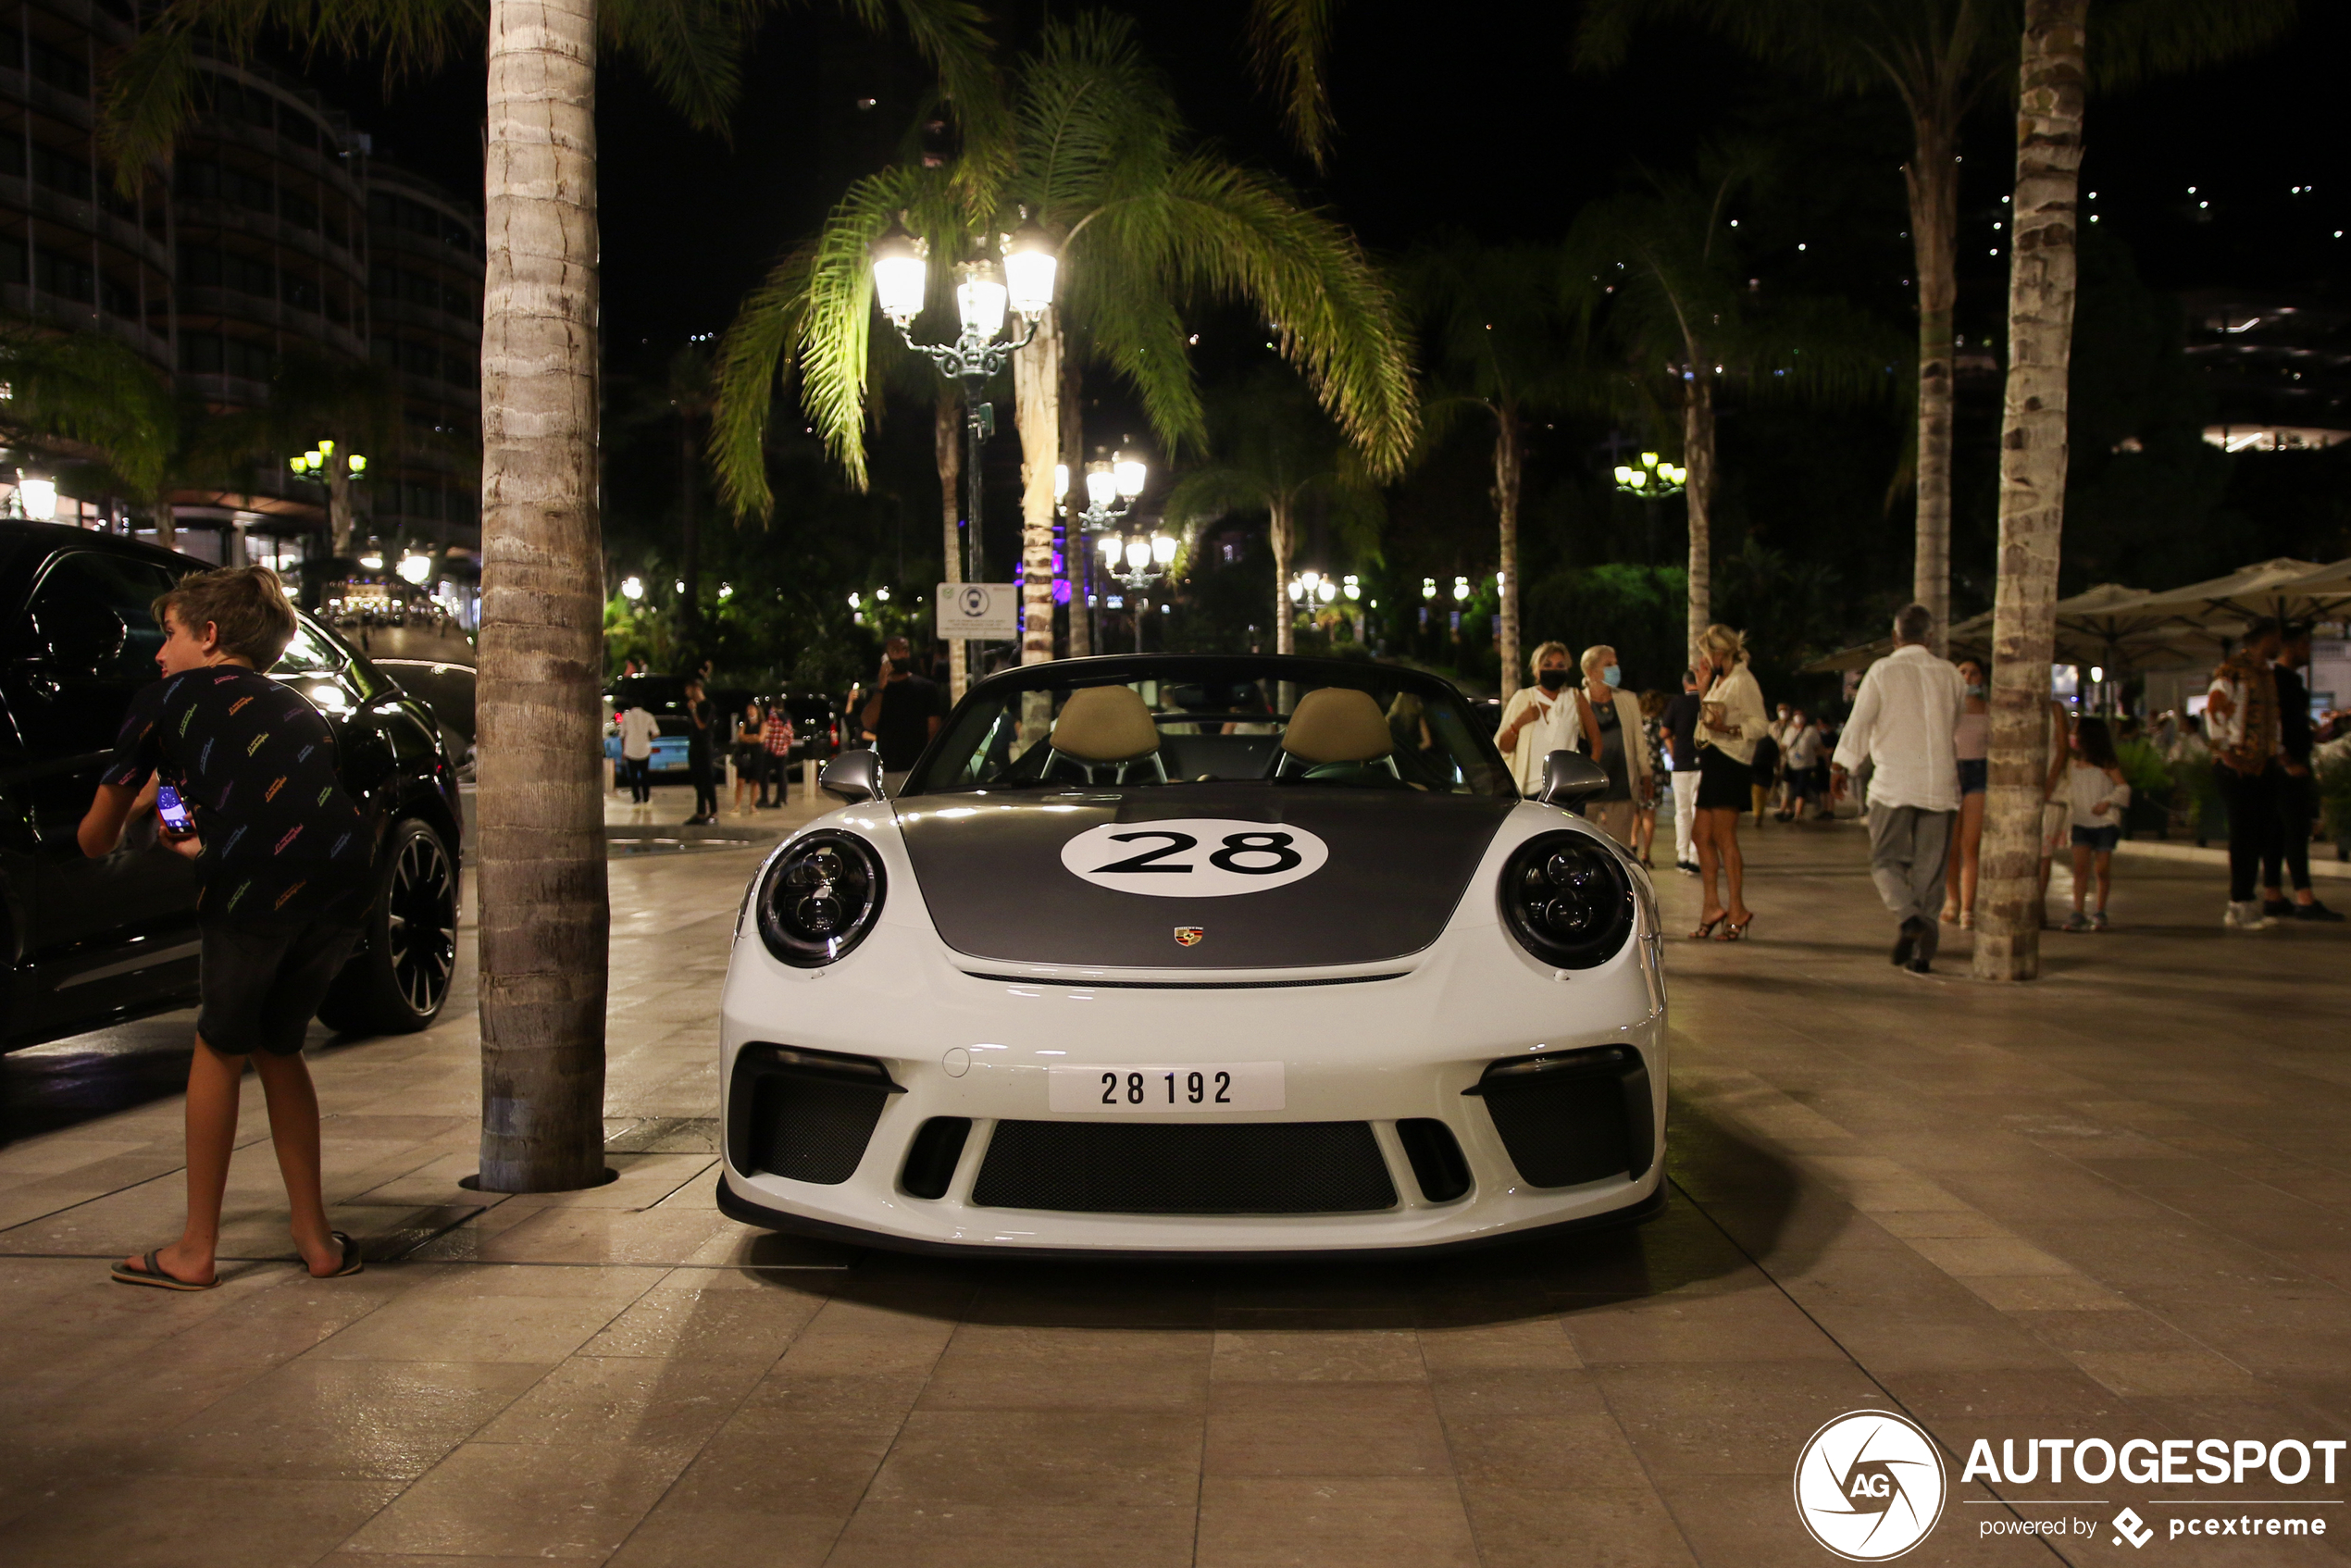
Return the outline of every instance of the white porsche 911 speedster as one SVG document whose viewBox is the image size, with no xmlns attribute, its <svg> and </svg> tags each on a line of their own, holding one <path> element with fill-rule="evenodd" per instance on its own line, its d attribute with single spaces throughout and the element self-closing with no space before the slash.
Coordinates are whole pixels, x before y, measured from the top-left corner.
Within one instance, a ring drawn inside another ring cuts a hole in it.
<svg viewBox="0 0 2351 1568">
<path fill-rule="evenodd" d="M 1603 785 L 1600 768 L 1567 752 L 1550 757 L 1543 798 L 1525 801 L 1462 697 L 1442 679 L 1387 665 L 1266 656 L 1137 655 L 1031 665 L 976 683 L 892 796 L 871 752 L 846 753 L 826 770 L 825 788 L 852 802 L 790 836 L 752 881 L 737 926 L 722 1005 L 723 1211 L 751 1225 L 893 1248 L 939 1252 L 1193 1254 L 1421 1251 L 1644 1218 L 1661 1206 L 1667 1085 L 1664 997 L 1654 890 L 1623 848 L 1563 807 Z"/>
</svg>

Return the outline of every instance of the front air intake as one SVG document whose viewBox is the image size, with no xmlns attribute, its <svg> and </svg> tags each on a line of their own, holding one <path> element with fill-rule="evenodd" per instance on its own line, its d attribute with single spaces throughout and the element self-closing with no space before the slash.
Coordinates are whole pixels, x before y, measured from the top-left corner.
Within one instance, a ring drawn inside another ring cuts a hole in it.
<svg viewBox="0 0 2351 1568">
<path fill-rule="evenodd" d="M 1088 1213 L 1193 1214 L 1293 1214 L 1375 1212 L 1395 1207 L 1398 1196 L 1370 1125 L 1362 1122 L 1238 1124 L 1199 1126 L 1006 1120 L 996 1125 L 971 1200 L 980 1206 Z"/>
<path fill-rule="evenodd" d="M 1520 1176 L 1534 1188 L 1562 1188 L 1622 1176 L 1636 1181 L 1647 1173 L 1654 1157 L 1653 1110 L 1648 1072 L 1639 1052 L 1629 1047 L 1612 1046 L 1495 1062 L 1465 1094 L 1482 1098 Z"/>
<path fill-rule="evenodd" d="M 735 1059 L 728 1101 L 727 1151 L 730 1165 L 746 1176 L 765 1173 L 819 1185 L 839 1185 L 854 1174 L 889 1096 L 902 1091 L 880 1062 L 867 1058 L 762 1043 L 745 1045 Z"/>
</svg>

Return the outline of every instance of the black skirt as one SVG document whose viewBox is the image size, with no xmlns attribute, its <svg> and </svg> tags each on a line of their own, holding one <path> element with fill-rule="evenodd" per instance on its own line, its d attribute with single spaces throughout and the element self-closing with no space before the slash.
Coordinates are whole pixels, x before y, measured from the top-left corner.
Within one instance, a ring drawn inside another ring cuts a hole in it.
<svg viewBox="0 0 2351 1568">
<path fill-rule="evenodd" d="M 1726 810 L 1744 812 L 1752 808 L 1750 790 L 1754 777 L 1752 765 L 1737 761 L 1717 746 L 1709 745 L 1699 749 L 1699 781 L 1695 806 L 1697 810 Z"/>
</svg>

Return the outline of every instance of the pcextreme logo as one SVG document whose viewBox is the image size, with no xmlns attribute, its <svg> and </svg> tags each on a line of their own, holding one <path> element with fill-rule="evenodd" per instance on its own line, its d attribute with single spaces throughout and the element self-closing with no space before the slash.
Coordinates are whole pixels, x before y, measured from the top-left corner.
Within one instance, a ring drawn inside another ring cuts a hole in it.
<svg viewBox="0 0 2351 1568">
<path fill-rule="evenodd" d="M 1812 1537 L 1827 1550 L 1848 1561 L 1876 1562 L 1898 1557 L 1924 1539 L 1940 1518 L 1947 1497 L 1947 1478 L 1940 1451 L 1922 1429 L 1899 1414 L 1874 1410 L 1851 1412 L 1823 1425 L 1806 1444 L 1796 1465 L 1794 1491 L 1798 1516 Z"/>
</svg>

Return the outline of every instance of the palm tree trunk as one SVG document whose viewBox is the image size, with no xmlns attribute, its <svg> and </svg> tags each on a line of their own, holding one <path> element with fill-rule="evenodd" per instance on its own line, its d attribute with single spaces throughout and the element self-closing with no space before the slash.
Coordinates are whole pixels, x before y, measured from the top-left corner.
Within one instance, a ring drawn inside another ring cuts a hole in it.
<svg viewBox="0 0 2351 1568">
<path fill-rule="evenodd" d="M 1059 460 L 1061 422 L 1059 404 L 1062 341 L 1056 313 L 1049 309 L 1040 318 L 1031 341 L 1014 356 L 1016 424 L 1023 452 L 1022 664 L 1051 662 L 1055 649 L 1051 577 L 1054 467 Z"/>
<path fill-rule="evenodd" d="M 699 667 L 701 653 L 700 641 L 699 568 L 700 546 L 695 489 L 697 450 L 691 416 L 681 410 L 678 417 L 679 453 L 680 556 L 679 580 L 683 583 L 679 604 L 679 622 L 688 667 Z"/>
<path fill-rule="evenodd" d="M 1521 575 L 1518 559 L 1519 511 L 1523 468 L 1519 422 L 1513 404 L 1504 402 L 1494 405 L 1498 425 L 1494 496 L 1499 520 L 1499 554 L 1501 586 L 1499 597 L 1499 683 L 1501 699 L 1506 704 L 1519 686 Z"/>
<path fill-rule="evenodd" d="M 598 244 L 594 98 L 597 36 L 594 0 L 492 0 L 489 28 L 485 202 L 488 246 L 482 349 L 484 598 L 479 650 L 479 787 L 477 804 L 483 1111 L 479 1186 L 491 1191 L 578 1189 L 601 1180 L 609 914 L 600 776 L 601 550 L 598 507 Z"/>
<path fill-rule="evenodd" d="M 1916 508 L 1913 598 L 1934 615 L 1929 645 L 1938 656 L 1946 652 L 1949 604 L 1950 491 L 1953 430 L 1953 327 L 1956 294 L 1957 217 L 1956 126 L 1923 112 L 1916 118 L 1916 156 L 1905 168 L 1910 213 L 1920 314 L 1915 493 Z"/>
<path fill-rule="evenodd" d="M 941 489 L 943 582 L 959 585 L 963 580 L 960 528 L 960 492 L 964 417 L 960 393 L 954 386 L 941 382 L 935 403 L 935 461 Z M 968 685 L 967 643 L 958 638 L 948 644 L 951 702 L 960 702 Z"/>
<path fill-rule="evenodd" d="M 351 556 L 355 552 L 355 520 L 351 492 L 351 480 L 347 467 L 348 454 L 338 442 L 336 451 L 330 454 L 328 463 L 329 512 L 331 553 L 337 556 Z"/>
<path fill-rule="evenodd" d="M 1294 524 L 1288 497 L 1276 494 L 1270 506 L 1270 535 L 1275 562 L 1273 602 L 1276 653 L 1289 654 L 1295 652 L 1294 621 L 1296 612 L 1287 594 L 1295 541 Z"/>
<path fill-rule="evenodd" d="M 1061 459 L 1069 468 L 1068 500 L 1065 509 L 1064 541 L 1064 575 L 1071 588 L 1068 608 L 1068 650 L 1072 658 L 1088 657 L 1094 652 L 1089 610 L 1090 577 L 1094 550 L 1078 519 L 1085 492 L 1086 448 L 1083 434 L 1083 413 L 1080 400 L 1082 370 L 1070 342 L 1063 345 L 1060 401 L 1062 424 Z"/>
<path fill-rule="evenodd" d="M 2045 765 L 2043 740 L 2068 460 L 2069 362 L 2077 273 L 2078 178 L 2083 148 L 2085 0 L 2025 0 L 1999 519 L 1998 572 L 1995 610 L 1988 798 L 1980 874 L 1973 974 L 1981 979 L 2021 980 L 2038 977 L 2042 908 L 2036 878 Z"/>
<path fill-rule="evenodd" d="M 1685 382 L 1685 421 L 1683 466 L 1687 469 L 1685 492 L 1688 533 L 1686 651 L 1693 662 L 1700 635 L 1711 622 L 1710 590 L 1710 512 L 1715 476 L 1715 428 L 1710 379 L 1694 346 L 1689 354 L 1690 379 Z"/>
</svg>

